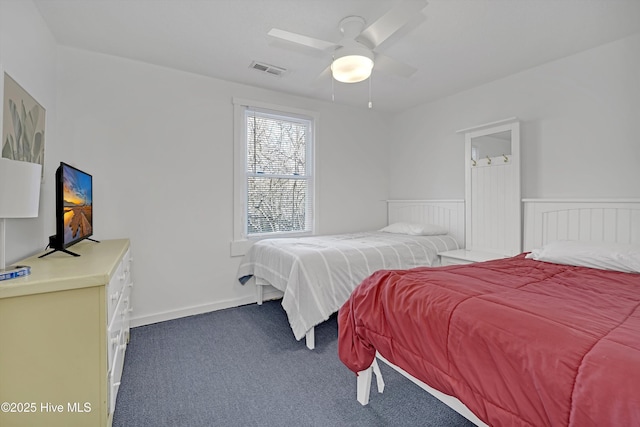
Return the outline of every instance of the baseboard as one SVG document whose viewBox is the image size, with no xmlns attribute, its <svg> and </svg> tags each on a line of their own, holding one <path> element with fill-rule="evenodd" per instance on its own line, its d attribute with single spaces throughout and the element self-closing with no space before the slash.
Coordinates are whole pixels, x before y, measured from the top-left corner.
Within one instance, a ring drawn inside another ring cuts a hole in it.
<svg viewBox="0 0 640 427">
<path fill-rule="evenodd" d="M 140 316 L 135 316 L 135 306 L 133 316 L 130 321 L 130 326 L 133 327 L 143 326 L 151 324 L 190 316 L 219 310 L 236 307 L 249 304 L 256 303 L 256 296 L 249 296 L 241 298 L 194 306 L 148 315 Z M 264 289 L 263 301 L 282 298 L 283 293 L 275 289 Z"/>
</svg>

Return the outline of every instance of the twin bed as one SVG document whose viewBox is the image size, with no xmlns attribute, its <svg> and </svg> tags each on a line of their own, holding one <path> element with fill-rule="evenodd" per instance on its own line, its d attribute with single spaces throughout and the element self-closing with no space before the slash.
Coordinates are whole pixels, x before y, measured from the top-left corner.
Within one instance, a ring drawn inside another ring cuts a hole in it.
<svg viewBox="0 0 640 427">
<path fill-rule="evenodd" d="M 525 249 L 532 250 L 531 254 L 476 264 L 376 272 L 357 287 L 339 312 L 339 356 L 345 365 L 358 374 L 358 401 L 368 403 L 372 369 L 376 371 L 377 359 L 387 363 L 478 425 L 507 426 L 591 426 L 640 424 L 640 241 L 640 203 L 636 201 L 618 202 L 560 202 L 525 201 Z M 381 392 L 385 383 L 378 377 L 378 388 Z"/>
<path fill-rule="evenodd" d="M 389 201 L 388 206 L 388 227 L 383 231 L 297 238 L 266 239 L 255 243 L 244 256 L 239 267 L 238 278 L 242 283 L 252 278 L 256 286 L 258 303 L 262 303 L 262 288 L 268 284 L 283 292 L 282 306 L 287 314 L 291 328 L 296 339 L 306 338 L 307 347 L 313 349 L 315 345 L 314 327 L 325 321 L 342 306 L 356 286 L 369 275 L 381 269 L 405 269 L 439 264 L 438 253 L 463 247 L 464 223 L 464 204 L 460 201 Z"/>
</svg>

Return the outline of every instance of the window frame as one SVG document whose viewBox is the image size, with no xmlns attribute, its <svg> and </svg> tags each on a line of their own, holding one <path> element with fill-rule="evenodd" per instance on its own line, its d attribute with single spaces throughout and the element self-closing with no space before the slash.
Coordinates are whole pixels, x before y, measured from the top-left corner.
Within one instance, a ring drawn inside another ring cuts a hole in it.
<svg viewBox="0 0 640 427">
<path fill-rule="evenodd" d="M 253 242 L 265 238 L 302 236 L 315 234 L 317 221 L 317 203 L 316 196 L 317 177 L 315 161 L 315 156 L 317 136 L 318 114 L 312 111 L 234 97 L 233 101 L 234 111 L 234 202 L 233 237 L 231 248 L 232 257 L 244 254 Z M 300 119 L 309 121 L 311 145 L 307 152 L 310 157 L 305 166 L 307 170 L 307 191 L 308 205 L 311 210 L 310 217 L 310 229 L 305 231 L 273 232 L 248 235 L 247 230 L 247 184 L 248 172 L 246 166 L 247 144 L 247 125 L 245 120 L 247 108 L 267 114 L 272 114 L 276 116 L 290 116 L 293 120 Z"/>
</svg>

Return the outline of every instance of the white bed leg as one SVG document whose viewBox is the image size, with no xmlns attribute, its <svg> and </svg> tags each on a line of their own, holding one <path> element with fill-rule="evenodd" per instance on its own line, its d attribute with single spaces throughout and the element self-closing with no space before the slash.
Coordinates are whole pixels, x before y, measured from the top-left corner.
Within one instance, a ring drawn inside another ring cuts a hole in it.
<svg viewBox="0 0 640 427">
<path fill-rule="evenodd" d="M 305 337 L 306 345 L 308 349 L 313 350 L 315 347 L 315 330 L 313 326 L 309 331 L 306 332 Z"/>
<path fill-rule="evenodd" d="M 377 386 L 378 390 L 379 393 L 383 393 L 385 386 L 384 380 L 382 376 L 381 371 L 377 362 L 377 359 L 374 358 L 374 360 L 372 364 L 373 371 L 376 377 Z"/>
<path fill-rule="evenodd" d="M 256 287 L 257 303 L 258 305 L 262 305 L 263 301 L 263 286 L 256 283 Z"/>
<path fill-rule="evenodd" d="M 358 372 L 357 379 L 357 398 L 358 402 L 362 405 L 368 405 L 369 401 L 370 390 L 372 377 L 372 366 L 362 371 Z"/>
<path fill-rule="evenodd" d="M 377 360 L 375 358 L 371 366 L 365 370 L 359 372 L 357 378 L 357 401 L 363 405 L 367 405 L 369 401 L 372 377 L 372 373 L 376 375 L 377 388 L 379 393 L 383 393 L 385 385 Z"/>
</svg>

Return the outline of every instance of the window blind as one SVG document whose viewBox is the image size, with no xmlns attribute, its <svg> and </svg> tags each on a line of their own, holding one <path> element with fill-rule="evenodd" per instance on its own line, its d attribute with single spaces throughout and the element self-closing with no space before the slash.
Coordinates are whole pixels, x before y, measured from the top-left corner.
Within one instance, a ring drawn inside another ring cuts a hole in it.
<svg viewBox="0 0 640 427">
<path fill-rule="evenodd" d="M 247 235 L 287 232 L 312 232 L 313 216 L 312 194 L 313 184 L 312 164 L 313 121 L 309 118 L 253 108 L 246 108 L 245 113 L 246 135 L 246 231 Z"/>
</svg>

